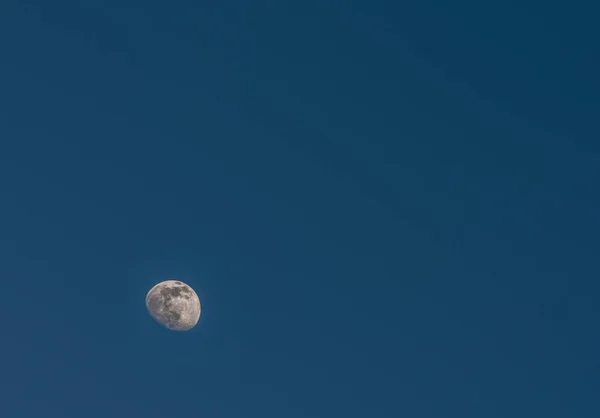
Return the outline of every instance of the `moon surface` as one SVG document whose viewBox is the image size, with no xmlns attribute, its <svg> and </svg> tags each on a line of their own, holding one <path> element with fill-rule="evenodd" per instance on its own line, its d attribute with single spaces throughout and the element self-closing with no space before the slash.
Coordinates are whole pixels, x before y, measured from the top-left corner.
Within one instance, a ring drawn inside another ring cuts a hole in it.
<svg viewBox="0 0 600 418">
<path fill-rule="evenodd" d="M 187 331 L 193 328 L 197 323 L 199 319 L 201 311 L 201 306 L 200 301 L 195 291 L 188 285 L 180 281 L 172 280 L 168 280 L 155 285 L 148 293 L 146 297 L 146 306 L 153 319 L 160 324 L 168 329 L 175 331 Z"/>
</svg>

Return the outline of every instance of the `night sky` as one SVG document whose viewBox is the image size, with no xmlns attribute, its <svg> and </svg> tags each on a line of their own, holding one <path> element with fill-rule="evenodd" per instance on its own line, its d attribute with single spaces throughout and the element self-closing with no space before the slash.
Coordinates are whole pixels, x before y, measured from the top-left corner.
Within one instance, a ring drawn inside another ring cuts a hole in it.
<svg viewBox="0 0 600 418">
<path fill-rule="evenodd" d="M 599 30 L 596 5 L 543 2 L 305 0 L 301 1 L 5 0 L 0 2 L 0 291 L 0 416 L 8 418 L 368 418 L 596 418 L 600 416 L 600 133 Z M 192 285 L 203 303 L 198 326 L 186 333 L 169 331 L 152 320 L 143 304 L 147 291 L 158 282 L 172 278 Z"/>
</svg>

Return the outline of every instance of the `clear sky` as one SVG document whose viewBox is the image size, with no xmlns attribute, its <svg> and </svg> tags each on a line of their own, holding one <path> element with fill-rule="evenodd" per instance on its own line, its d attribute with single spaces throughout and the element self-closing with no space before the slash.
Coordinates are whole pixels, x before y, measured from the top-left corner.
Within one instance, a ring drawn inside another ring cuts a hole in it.
<svg viewBox="0 0 600 418">
<path fill-rule="evenodd" d="M 9 418 L 302 418 L 531 418 L 600 417 L 599 253 L 600 105 L 597 9 L 542 2 L 304 0 L 300 1 L 2 0 L 0 6 L 0 274 L 2 332 L 0 343 L 0 415 Z M 192 284 L 204 303 L 199 326 L 187 333 L 170 332 L 154 323 L 144 308 L 145 293 L 156 283 L 171 277 Z"/>
</svg>

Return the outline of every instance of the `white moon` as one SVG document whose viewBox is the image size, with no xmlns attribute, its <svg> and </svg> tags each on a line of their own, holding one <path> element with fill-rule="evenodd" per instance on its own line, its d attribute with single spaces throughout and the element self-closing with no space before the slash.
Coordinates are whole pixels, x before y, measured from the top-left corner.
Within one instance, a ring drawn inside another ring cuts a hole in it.
<svg viewBox="0 0 600 418">
<path fill-rule="evenodd" d="M 155 285 L 148 293 L 146 297 L 146 306 L 153 319 L 160 324 L 169 329 L 175 331 L 187 331 L 193 328 L 197 323 L 199 319 L 201 311 L 200 301 L 195 291 L 188 285 L 180 281 L 172 280 L 168 280 Z"/>
</svg>

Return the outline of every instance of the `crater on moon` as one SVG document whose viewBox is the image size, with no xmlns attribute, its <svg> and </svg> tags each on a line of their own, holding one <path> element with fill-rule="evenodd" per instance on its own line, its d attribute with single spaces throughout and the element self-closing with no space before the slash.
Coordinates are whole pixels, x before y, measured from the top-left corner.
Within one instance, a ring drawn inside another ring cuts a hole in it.
<svg viewBox="0 0 600 418">
<path fill-rule="evenodd" d="M 200 301 L 195 291 L 188 285 L 182 282 L 173 280 L 167 280 L 156 285 L 149 291 L 146 297 L 146 306 L 150 314 L 156 322 L 171 330 L 178 331 L 187 331 L 193 328 L 197 323 L 199 319 L 201 311 Z"/>
</svg>

